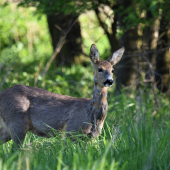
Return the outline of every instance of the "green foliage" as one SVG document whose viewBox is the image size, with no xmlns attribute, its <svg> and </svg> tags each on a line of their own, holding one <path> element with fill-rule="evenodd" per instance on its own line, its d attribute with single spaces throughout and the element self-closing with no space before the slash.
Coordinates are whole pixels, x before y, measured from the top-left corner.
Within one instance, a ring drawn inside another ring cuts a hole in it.
<svg viewBox="0 0 170 170">
<path fill-rule="evenodd" d="M 39 1 L 31 0 L 23 0 L 19 5 L 19 6 L 26 7 L 32 6 L 37 8 L 37 13 L 42 14 L 42 13 L 49 14 L 53 14 L 57 12 L 62 12 L 64 14 L 70 14 L 74 13 L 76 15 L 81 13 L 85 11 L 85 10 L 89 10 L 96 5 L 91 1 L 89 0 L 85 0 L 77 1 L 71 0 L 53 1 L 43 0 Z"/>
<path fill-rule="evenodd" d="M 168 0 L 147 0 L 149 1 L 141 0 L 134 0 L 128 1 L 128 3 L 125 2 L 127 1 L 107 0 L 97 0 L 93 1 L 87 0 L 76 1 L 72 0 L 52 1 L 46 0 L 24 0 L 19 3 L 19 6 L 26 7 L 36 7 L 36 10 L 33 12 L 40 15 L 45 14 L 53 14 L 57 12 L 60 12 L 66 15 L 69 14 L 77 15 L 78 16 L 83 13 L 87 11 L 93 10 L 99 7 L 101 4 L 109 6 L 118 17 L 121 18 L 124 24 L 122 25 L 118 34 L 119 38 L 123 33 L 123 31 L 128 29 L 139 25 L 139 24 L 143 27 L 152 25 L 156 18 L 164 17 L 167 20 L 169 20 L 170 14 L 169 9 L 170 1 Z M 147 18 L 148 12 L 151 17 Z M 6 1 L 7 5 L 8 1 Z"/>
<path fill-rule="evenodd" d="M 128 4 L 126 3 L 125 2 L 118 6 L 118 8 L 114 10 L 117 15 L 121 18 L 122 18 L 124 24 L 121 29 L 125 30 L 135 26 L 142 25 L 143 27 L 152 25 L 156 18 L 160 18 L 163 17 L 169 21 L 170 13 L 170 11 L 166 7 L 170 5 L 170 1 L 168 0 L 163 1 L 161 0 L 151 0 L 147 1 L 143 0 L 138 1 L 134 0 L 130 0 Z M 149 12 L 150 17 L 147 17 L 147 16 Z"/>
<path fill-rule="evenodd" d="M 114 12 L 117 15 L 123 20 L 124 24 L 121 29 L 128 29 L 137 25 L 141 24 L 145 26 L 149 26 L 149 25 L 153 24 L 154 20 L 159 17 L 165 17 L 165 19 L 169 20 L 170 14 L 168 6 L 170 5 L 170 1 L 168 0 L 147 0 L 149 1 L 142 0 L 136 1 L 138 0 L 131 0 L 127 4 L 125 0 L 120 2 L 116 0 L 98 0 L 94 1 L 86 0 L 76 1 L 72 0 L 52 1 L 45 0 L 41 1 L 29 0 L 24 0 L 18 5 L 20 6 L 27 7 L 31 6 L 36 7 L 37 10 L 35 12 L 39 14 L 45 13 L 46 14 L 53 14 L 57 12 L 60 12 L 66 15 L 66 14 L 70 14 L 79 15 L 86 11 L 98 8 L 101 4 L 103 4 L 109 6 Z M 151 18 L 147 19 L 147 13 L 149 12 L 151 16 Z"/>
<path fill-rule="evenodd" d="M 20 61 L 23 63 L 30 62 L 36 59 L 40 59 L 44 54 L 50 55 L 48 54 L 52 52 L 51 44 L 49 44 L 49 35 L 47 27 L 45 23 L 46 23 L 46 19 L 44 15 L 41 19 L 42 20 L 38 20 L 36 19 L 38 18 L 33 15 L 33 10 L 29 9 L 25 12 L 24 13 L 25 9 L 21 8 L 15 9 L 17 8 L 15 4 L 10 4 L 12 5 L 5 6 L 5 7 L 1 5 L 0 8 L 0 41 L 1 46 L 0 61 L 2 63 L 6 63 L 7 60 L 10 64 L 10 62 L 15 61 Z M 44 42 L 40 45 L 39 47 L 40 42 Z M 37 53 L 38 50 L 38 55 Z"/>
<path fill-rule="evenodd" d="M 50 42 L 49 35 L 46 23 L 46 19 L 45 16 L 42 16 L 41 20 L 37 20 L 37 19 L 33 14 L 33 10 L 30 9 L 26 10 L 22 8 L 17 8 L 15 4 L 13 4 L 6 6 L 0 6 L 0 32 L 1 30 L 0 37 L 0 42 L 1 46 L 0 51 L 0 71 L 1 69 L 0 76 L 0 80 L 1 84 L 0 89 L 6 88 L 12 85 L 21 83 L 29 85 L 28 80 L 32 81 L 32 87 L 34 80 L 34 73 L 38 70 L 39 64 L 44 62 L 44 56 L 49 57 L 52 52 L 52 48 Z"/>
</svg>

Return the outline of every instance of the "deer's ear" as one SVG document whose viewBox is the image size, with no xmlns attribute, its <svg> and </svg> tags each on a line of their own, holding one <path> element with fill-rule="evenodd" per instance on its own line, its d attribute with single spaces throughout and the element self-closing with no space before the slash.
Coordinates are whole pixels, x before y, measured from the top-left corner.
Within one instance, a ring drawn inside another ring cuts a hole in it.
<svg viewBox="0 0 170 170">
<path fill-rule="evenodd" d="M 113 55 L 106 60 L 112 64 L 110 65 L 114 65 L 118 63 L 122 57 L 123 54 L 125 50 L 123 46 L 122 48 L 113 53 Z"/>
<path fill-rule="evenodd" d="M 95 63 L 99 60 L 99 52 L 95 44 L 92 44 L 90 50 L 90 57 L 92 62 Z"/>
</svg>

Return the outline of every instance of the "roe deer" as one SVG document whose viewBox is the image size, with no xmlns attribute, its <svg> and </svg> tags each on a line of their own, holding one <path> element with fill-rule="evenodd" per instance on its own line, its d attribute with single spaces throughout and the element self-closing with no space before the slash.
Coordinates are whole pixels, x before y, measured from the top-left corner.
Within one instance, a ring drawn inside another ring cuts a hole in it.
<svg viewBox="0 0 170 170">
<path fill-rule="evenodd" d="M 91 137 L 97 137 L 101 132 L 107 113 L 108 104 L 107 103 L 107 93 L 108 89 L 113 83 L 113 70 L 112 66 L 119 62 L 124 52 L 124 48 L 122 48 L 117 51 L 110 57 L 106 60 L 99 60 L 99 53 L 97 48 L 93 43 L 90 49 L 90 57 L 92 66 L 95 70 L 94 79 L 93 99 L 85 98 L 79 98 L 71 97 L 54 93 L 41 89 L 24 85 L 16 85 L 5 90 L 0 93 L 0 141 L 2 143 L 9 141 L 11 138 L 16 143 L 18 147 L 24 139 L 27 132 L 30 131 L 40 136 L 49 137 L 54 134 L 53 129 L 62 131 L 64 128 L 66 132 L 81 132 Z"/>
</svg>

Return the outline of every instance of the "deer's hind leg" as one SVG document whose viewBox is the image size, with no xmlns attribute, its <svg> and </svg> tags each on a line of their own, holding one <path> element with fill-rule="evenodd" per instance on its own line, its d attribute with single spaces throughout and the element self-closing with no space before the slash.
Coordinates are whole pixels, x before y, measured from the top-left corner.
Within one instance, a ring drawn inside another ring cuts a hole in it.
<svg viewBox="0 0 170 170">
<path fill-rule="evenodd" d="M 5 128 L 0 128 L 0 144 L 2 144 L 9 141 L 10 139 L 11 141 L 11 136 L 8 130 L 4 129 Z"/>
<path fill-rule="evenodd" d="M 19 146 L 23 141 L 25 137 L 26 133 L 24 131 L 24 127 L 25 125 L 24 120 L 21 119 L 19 122 L 17 119 L 17 122 L 13 121 L 9 121 L 7 124 L 0 116 L 0 127 L 1 125 L 0 132 L 0 144 L 2 144 L 9 141 L 9 140 L 13 139 L 14 143 L 16 143 L 16 144 L 18 148 Z"/>
<path fill-rule="evenodd" d="M 10 122 L 10 129 L 11 137 L 14 142 L 14 146 L 15 145 L 15 143 L 18 148 L 23 142 L 25 138 L 27 132 L 29 128 L 29 124 L 28 126 L 27 122 L 26 118 L 25 118 L 19 117 L 21 118 L 18 118 L 16 122 Z"/>
<path fill-rule="evenodd" d="M 0 132 L 0 144 L 2 144 L 9 141 L 10 139 L 11 141 L 11 137 L 10 132 L 7 126 L 3 120 L 4 119 L 0 118 L 0 127 L 1 125 Z"/>
</svg>

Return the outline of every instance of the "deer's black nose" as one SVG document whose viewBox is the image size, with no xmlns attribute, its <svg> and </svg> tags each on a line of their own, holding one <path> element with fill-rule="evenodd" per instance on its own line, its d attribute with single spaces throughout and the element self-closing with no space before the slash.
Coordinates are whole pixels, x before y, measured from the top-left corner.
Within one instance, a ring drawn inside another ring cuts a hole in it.
<svg viewBox="0 0 170 170">
<path fill-rule="evenodd" d="M 105 86 L 109 86 L 113 85 L 113 79 L 107 79 L 104 83 Z"/>
</svg>

